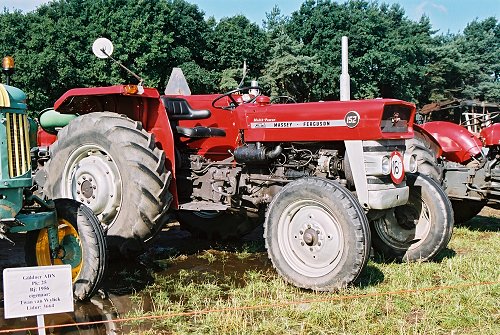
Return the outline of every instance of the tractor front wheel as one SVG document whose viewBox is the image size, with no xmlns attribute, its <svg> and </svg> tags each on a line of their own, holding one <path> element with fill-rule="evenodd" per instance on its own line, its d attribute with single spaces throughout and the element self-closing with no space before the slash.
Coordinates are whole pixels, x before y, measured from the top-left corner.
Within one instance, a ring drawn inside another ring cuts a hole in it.
<svg viewBox="0 0 500 335">
<path fill-rule="evenodd" d="M 107 254 L 105 238 L 99 222 L 90 209 L 82 204 L 70 199 L 56 199 L 55 203 L 58 220 L 58 237 L 59 243 L 58 258 L 52 258 L 51 251 L 49 247 L 48 228 L 27 232 L 25 247 L 25 257 L 27 265 L 32 266 L 60 265 L 65 264 L 71 265 L 74 296 L 77 300 L 84 300 L 92 296 L 98 288 L 103 278 L 106 267 Z"/>
<path fill-rule="evenodd" d="M 429 260 L 436 256 L 439 251 L 446 247 L 451 237 L 454 222 L 451 204 L 441 187 L 432 179 L 425 175 L 408 173 L 406 182 L 410 189 L 409 202 L 405 205 L 397 207 L 393 211 L 388 211 L 384 217 L 372 221 L 372 234 L 373 248 L 388 260 L 419 261 Z"/>
<path fill-rule="evenodd" d="M 368 260 L 370 247 L 370 234 L 368 221 L 363 209 L 355 197 L 345 188 L 336 182 L 320 178 L 306 177 L 287 184 L 274 198 L 270 205 L 265 222 L 265 242 L 269 257 L 278 273 L 291 283 L 298 287 L 322 291 L 331 291 L 348 285 L 358 277 Z"/>
</svg>

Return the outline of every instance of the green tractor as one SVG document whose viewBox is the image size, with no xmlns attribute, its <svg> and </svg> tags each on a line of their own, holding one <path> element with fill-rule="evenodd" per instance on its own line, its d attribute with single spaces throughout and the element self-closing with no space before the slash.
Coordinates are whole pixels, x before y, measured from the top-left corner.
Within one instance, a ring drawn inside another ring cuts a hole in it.
<svg viewBox="0 0 500 335">
<path fill-rule="evenodd" d="M 67 264 L 71 264 L 74 296 L 76 300 L 85 300 L 94 294 L 102 281 L 106 266 L 107 252 L 104 234 L 99 221 L 88 207 L 72 199 L 42 199 L 33 193 L 30 146 L 36 145 L 37 124 L 27 116 L 26 94 L 22 91 L 9 85 L 9 77 L 13 73 L 14 63 L 12 57 L 5 57 L 3 61 L 3 71 L 7 76 L 7 85 L 0 84 L 0 238 L 13 243 L 8 237 L 8 233 L 26 233 L 25 258 L 28 266 L 37 266 Z"/>
</svg>

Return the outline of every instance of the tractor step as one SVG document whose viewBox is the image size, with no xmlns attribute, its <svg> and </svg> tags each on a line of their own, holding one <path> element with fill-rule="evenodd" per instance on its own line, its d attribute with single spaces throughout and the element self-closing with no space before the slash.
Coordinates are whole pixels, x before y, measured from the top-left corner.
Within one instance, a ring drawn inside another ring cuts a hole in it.
<svg viewBox="0 0 500 335">
<path fill-rule="evenodd" d="M 229 206 L 221 204 L 203 201 L 195 201 L 197 202 L 192 202 L 181 204 L 179 205 L 179 209 L 183 210 L 196 211 L 200 211 L 204 210 L 205 211 L 209 210 L 214 211 L 223 211 L 229 208 Z"/>
</svg>

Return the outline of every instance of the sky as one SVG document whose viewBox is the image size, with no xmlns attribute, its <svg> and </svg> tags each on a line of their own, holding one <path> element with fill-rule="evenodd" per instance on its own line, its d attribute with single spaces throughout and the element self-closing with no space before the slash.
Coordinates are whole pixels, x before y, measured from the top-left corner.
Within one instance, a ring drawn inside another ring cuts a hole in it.
<svg viewBox="0 0 500 335">
<path fill-rule="evenodd" d="M 500 0 L 380 0 L 377 2 L 399 3 L 405 10 L 407 16 L 413 20 L 417 20 L 424 14 L 428 16 L 434 29 L 441 33 L 458 33 L 463 31 L 467 24 L 477 18 L 481 20 L 491 16 L 496 17 L 500 22 Z M 276 4 L 284 15 L 288 15 L 299 9 L 304 0 L 186 0 L 197 5 L 204 12 L 206 17 L 214 16 L 218 20 L 222 18 L 239 14 L 243 14 L 252 21 L 260 24 Z M 52 0 L 0 0 L 0 9 L 5 7 L 10 10 L 19 9 L 25 12 L 31 11 L 41 4 L 50 2 Z"/>
</svg>

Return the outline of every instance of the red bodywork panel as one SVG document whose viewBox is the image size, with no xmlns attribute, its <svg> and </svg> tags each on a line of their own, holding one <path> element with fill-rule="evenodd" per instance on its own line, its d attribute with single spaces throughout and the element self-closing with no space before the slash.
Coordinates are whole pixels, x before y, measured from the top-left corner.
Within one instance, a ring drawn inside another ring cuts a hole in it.
<svg viewBox="0 0 500 335">
<path fill-rule="evenodd" d="M 397 139 L 411 138 L 413 136 L 411 123 L 407 132 L 397 133 L 383 133 L 380 127 L 382 114 L 386 105 L 395 104 L 406 104 L 409 108 L 413 105 L 397 100 L 377 99 L 373 100 L 318 102 L 310 103 L 269 105 L 265 106 L 243 105 L 244 110 L 240 114 L 240 124 L 245 131 L 245 140 L 250 142 L 257 141 L 283 142 L 290 141 L 327 141 Z M 345 120 L 346 114 L 352 111 L 357 112 L 360 116 L 359 122 L 353 129 L 347 126 Z"/>
<path fill-rule="evenodd" d="M 166 166 L 172 173 L 172 180 L 170 184 L 170 190 L 173 196 L 172 206 L 177 207 L 178 203 L 175 176 L 175 164 L 174 143 L 172 131 L 165 109 L 159 98 L 159 92 L 155 89 L 149 88 L 145 88 L 143 94 L 127 94 L 125 89 L 127 85 L 117 85 L 117 86 L 90 88 L 80 88 L 69 90 L 55 102 L 54 109 L 60 113 L 81 115 L 95 112 L 108 111 L 123 114 L 134 120 L 140 121 L 146 130 L 154 134 L 158 145 L 165 153 L 166 157 Z"/>
<path fill-rule="evenodd" d="M 480 136 L 485 146 L 496 146 L 500 145 L 500 123 L 495 123 L 497 124 L 492 124 L 492 125 L 482 129 L 480 133 Z"/>
<path fill-rule="evenodd" d="M 200 120 L 180 120 L 179 125 L 184 127 L 207 126 L 224 129 L 227 137 L 217 137 L 189 140 L 188 144 L 191 148 L 199 150 L 199 154 L 215 155 L 219 157 L 229 157 L 228 150 L 232 150 L 244 141 L 249 142 L 326 142 L 350 140 L 404 139 L 413 137 L 413 118 L 415 111 L 415 105 L 400 100 L 388 99 L 380 99 L 353 101 L 340 101 L 286 104 L 243 104 L 232 110 L 213 109 L 211 102 L 219 95 L 195 95 L 191 96 L 175 96 L 187 100 L 193 109 L 209 109 L 211 113 L 211 118 Z M 410 116 L 406 131 L 402 132 L 381 132 L 381 119 L 385 107 L 390 105 L 402 106 L 408 109 Z M 345 122 L 346 115 L 353 110 L 359 114 L 359 122 L 355 127 L 349 128 Z"/>
<path fill-rule="evenodd" d="M 431 152 L 433 152 L 435 157 L 438 158 L 442 156 L 443 155 L 443 151 L 439 143 L 433 136 L 432 134 L 422 127 L 422 125 L 414 124 L 414 132 L 415 138 L 420 138 L 423 142 L 427 144 Z"/>
<path fill-rule="evenodd" d="M 322 102 L 291 104 L 268 104 L 269 99 L 259 99 L 257 103 L 242 104 L 232 110 L 225 110 L 212 107 L 212 101 L 220 95 L 174 96 L 186 100 L 193 110 L 210 110 L 210 117 L 199 120 L 178 120 L 173 122 L 174 126 L 191 128 L 199 126 L 223 129 L 227 135 L 220 137 L 196 138 L 179 137 L 179 140 L 198 153 L 214 160 L 220 160 L 229 157 L 234 149 L 246 142 L 335 142 L 347 140 L 407 139 L 413 136 L 413 119 L 416 110 L 414 104 L 392 99 L 375 99 L 371 100 Z M 54 109 L 60 113 L 75 114 L 85 114 L 93 112 L 109 111 L 125 115 L 132 119 L 141 121 L 145 129 L 154 134 L 158 145 L 166 154 L 167 166 L 173 174 L 170 190 L 174 198 L 173 207 L 178 207 L 176 187 L 174 141 L 173 131 L 167 113 L 156 89 L 146 88 L 143 94 L 127 94 L 125 85 L 107 87 L 71 89 L 54 103 Z M 221 106 L 229 105 L 229 98 L 223 98 L 217 103 Z M 405 117 L 399 120 L 399 114 Z M 385 121 L 381 122 L 384 114 Z"/>
<path fill-rule="evenodd" d="M 49 133 L 40 128 L 39 128 L 37 132 L 37 145 L 40 147 L 47 147 L 49 146 L 57 140 L 57 136 Z"/>
<path fill-rule="evenodd" d="M 420 126 L 438 142 L 442 150 L 442 155 L 449 160 L 458 163 L 463 163 L 480 154 L 483 145 L 479 139 L 462 126 L 450 122 L 442 121 L 435 121 L 426 123 Z"/>
</svg>

